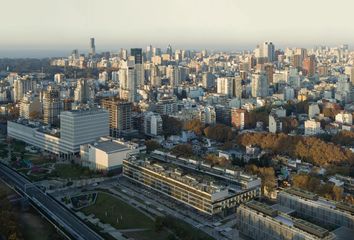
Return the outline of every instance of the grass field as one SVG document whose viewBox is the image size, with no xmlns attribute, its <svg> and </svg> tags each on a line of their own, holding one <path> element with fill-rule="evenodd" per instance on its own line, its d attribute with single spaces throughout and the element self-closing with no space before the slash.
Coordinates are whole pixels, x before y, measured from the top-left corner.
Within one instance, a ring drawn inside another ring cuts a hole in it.
<svg viewBox="0 0 354 240">
<path fill-rule="evenodd" d="M 77 165 L 67 164 L 58 164 L 55 166 L 55 170 L 54 170 L 51 175 L 55 177 L 57 177 L 69 179 L 78 179 L 83 178 L 94 177 L 95 173 L 94 173 L 87 168 L 82 167 Z"/>
<path fill-rule="evenodd" d="M 99 193 L 97 197 L 96 202 L 94 205 L 84 208 L 81 211 L 85 213 L 86 215 L 93 214 L 103 222 L 111 224 L 114 227 L 118 229 L 124 229 L 141 228 L 154 229 L 154 221 L 142 213 L 126 203 L 108 194 L 104 193 Z"/>
</svg>

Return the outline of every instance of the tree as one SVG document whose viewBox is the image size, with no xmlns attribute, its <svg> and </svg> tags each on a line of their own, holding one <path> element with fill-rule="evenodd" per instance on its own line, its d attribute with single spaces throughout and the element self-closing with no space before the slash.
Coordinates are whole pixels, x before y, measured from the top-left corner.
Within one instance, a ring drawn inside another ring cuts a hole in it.
<svg viewBox="0 0 354 240">
<path fill-rule="evenodd" d="M 177 119 L 173 117 L 169 117 L 168 115 L 164 115 L 162 116 L 163 126 L 163 132 L 165 136 L 175 135 L 179 135 L 181 133 L 182 129 L 182 122 Z"/>
<path fill-rule="evenodd" d="M 149 140 L 145 141 L 145 143 L 146 149 L 148 153 L 153 151 L 161 147 L 161 145 L 157 142 L 153 140 Z"/>
<path fill-rule="evenodd" d="M 192 119 L 194 120 L 187 121 L 184 126 L 184 130 L 185 129 L 189 131 L 192 131 L 197 135 L 199 136 L 202 135 L 204 128 L 204 124 L 198 119 Z"/>
<path fill-rule="evenodd" d="M 206 137 L 219 142 L 223 142 L 230 141 L 232 138 L 232 129 L 228 126 L 221 124 L 217 124 L 214 126 L 209 126 L 203 130 Z"/>
<path fill-rule="evenodd" d="M 187 144 L 179 144 L 181 145 L 177 145 L 172 149 L 171 153 L 177 156 L 189 157 L 193 155 L 193 150 L 191 145 Z"/>
</svg>

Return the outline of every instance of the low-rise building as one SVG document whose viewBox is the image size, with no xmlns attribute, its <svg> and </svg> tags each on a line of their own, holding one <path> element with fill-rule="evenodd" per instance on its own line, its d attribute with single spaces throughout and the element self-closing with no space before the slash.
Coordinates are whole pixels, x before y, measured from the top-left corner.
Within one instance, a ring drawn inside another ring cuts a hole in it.
<svg viewBox="0 0 354 240">
<path fill-rule="evenodd" d="M 106 140 L 99 141 L 91 144 L 81 145 L 80 150 L 81 161 L 82 165 L 94 170 L 100 170 L 109 171 L 121 168 L 123 164 L 123 160 L 129 157 L 130 155 L 139 153 L 142 148 L 137 144 L 130 143 L 124 142 L 117 140 Z"/>
<path fill-rule="evenodd" d="M 128 159 L 123 161 L 123 175 L 130 180 L 149 188 L 194 208 L 203 213 L 208 215 L 223 214 L 227 214 L 234 211 L 236 207 L 241 203 L 252 199 L 260 195 L 260 179 L 240 172 L 229 169 L 213 168 L 207 164 L 199 165 L 196 160 L 186 159 L 181 159 L 169 154 L 165 155 L 159 151 L 155 151 L 149 158 L 141 159 L 137 156 L 133 156 Z"/>
<path fill-rule="evenodd" d="M 320 197 L 316 194 L 295 188 L 291 188 L 278 193 L 278 203 L 283 206 L 287 207 L 296 211 L 297 214 L 301 216 L 326 225 L 337 226 L 337 227 L 341 226 L 346 227 L 350 229 L 354 229 L 354 206 L 348 204 L 326 200 Z"/>
<path fill-rule="evenodd" d="M 322 131 L 320 122 L 317 121 L 313 119 L 311 119 L 306 121 L 305 121 L 304 125 L 305 131 L 305 135 L 316 135 L 321 133 Z"/>
<path fill-rule="evenodd" d="M 322 227 L 315 225 L 302 219 L 292 217 L 289 215 L 260 202 L 254 201 L 249 202 L 241 205 L 237 210 L 237 225 L 240 233 L 252 239 L 262 239 L 285 240 L 318 240 L 316 239 L 330 240 L 335 239 L 335 235 Z"/>
</svg>

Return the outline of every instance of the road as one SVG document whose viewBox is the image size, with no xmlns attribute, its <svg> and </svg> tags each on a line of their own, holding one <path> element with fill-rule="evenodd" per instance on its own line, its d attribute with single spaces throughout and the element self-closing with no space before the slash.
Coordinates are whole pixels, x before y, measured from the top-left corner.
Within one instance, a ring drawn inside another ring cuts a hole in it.
<svg viewBox="0 0 354 240">
<path fill-rule="evenodd" d="M 14 186 L 28 197 L 35 205 L 46 213 L 57 225 L 61 227 L 74 239 L 84 240 L 88 239 L 93 240 L 104 239 L 91 229 L 83 222 L 67 209 L 59 203 L 41 191 L 41 190 L 20 174 L 15 171 L 2 163 L 0 163 L 0 177 L 4 179 L 7 183 Z"/>
</svg>

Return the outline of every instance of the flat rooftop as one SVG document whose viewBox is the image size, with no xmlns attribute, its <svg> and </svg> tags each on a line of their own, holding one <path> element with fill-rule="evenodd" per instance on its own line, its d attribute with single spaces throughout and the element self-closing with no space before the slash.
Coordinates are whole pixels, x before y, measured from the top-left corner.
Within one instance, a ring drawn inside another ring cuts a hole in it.
<svg viewBox="0 0 354 240">
<path fill-rule="evenodd" d="M 155 160 L 130 159 L 126 161 L 138 166 L 143 167 L 161 175 L 195 188 L 199 190 L 207 193 L 212 194 L 224 191 L 229 191 L 226 185 L 214 178 L 208 175 L 199 173 L 194 171 L 187 171 L 173 164 L 162 162 Z"/>
<path fill-rule="evenodd" d="M 107 153 L 111 153 L 118 152 L 125 150 L 129 150 L 130 149 L 126 146 L 113 141 L 104 141 L 102 142 L 98 142 L 93 144 L 94 147 L 98 149 Z"/>
</svg>

